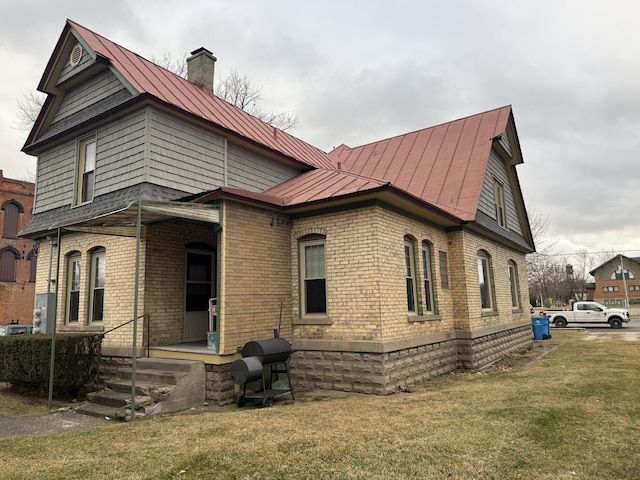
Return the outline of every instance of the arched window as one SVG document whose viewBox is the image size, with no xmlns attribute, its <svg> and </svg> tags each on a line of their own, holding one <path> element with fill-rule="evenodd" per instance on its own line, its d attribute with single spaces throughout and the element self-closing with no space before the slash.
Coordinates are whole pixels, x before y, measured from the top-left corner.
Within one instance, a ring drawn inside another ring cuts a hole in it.
<svg viewBox="0 0 640 480">
<path fill-rule="evenodd" d="M 493 277 L 491 257 L 485 250 L 480 250 L 477 255 L 478 268 L 480 291 L 482 310 L 495 310 Z"/>
<path fill-rule="evenodd" d="M 102 322 L 104 309 L 104 293 L 106 273 L 106 252 L 104 248 L 100 247 L 95 249 L 91 252 L 91 262 L 90 295 L 89 303 L 91 312 L 90 319 L 91 322 Z"/>
<path fill-rule="evenodd" d="M 414 241 L 409 235 L 404 237 L 404 255 L 405 275 L 407 299 L 407 309 L 409 313 L 417 313 L 417 298 L 416 279 L 415 264 Z"/>
<path fill-rule="evenodd" d="M 4 202 L 1 208 L 4 213 L 4 221 L 2 237 L 7 238 L 16 238 L 18 231 L 19 219 L 19 215 L 24 212 L 22 205 L 13 199 Z"/>
<path fill-rule="evenodd" d="M 635 276 L 633 272 L 628 270 L 629 269 L 624 269 L 624 271 L 619 267 L 618 266 L 617 270 L 612 273 L 610 279 L 613 280 L 622 280 L 623 278 L 623 273 L 626 280 L 633 279 L 636 277 Z"/>
<path fill-rule="evenodd" d="M 67 276 L 66 281 L 67 291 L 66 298 L 67 302 L 66 315 L 66 319 L 67 323 L 78 323 L 79 319 L 81 276 L 81 256 L 80 252 L 73 252 L 67 256 Z"/>
<path fill-rule="evenodd" d="M 30 264 L 29 282 L 33 283 L 36 281 L 37 267 L 37 251 L 38 250 L 34 249 L 28 254 L 27 259 Z"/>
<path fill-rule="evenodd" d="M 509 260 L 508 265 L 508 272 L 510 285 L 510 289 L 513 309 L 520 309 L 521 307 L 519 280 L 517 265 L 513 260 Z"/>
<path fill-rule="evenodd" d="M 422 241 L 422 264 L 424 288 L 425 314 L 436 314 L 435 288 L 433 277 L 433 271 L 432 267 L 433 259 L 433 249 L 431 244 L 426 241 Z"/>
<path fill-rule="evenodd" d="M 15 282 L 16 279 L 15 274 L 16 269 L 15 268 L 16 263 L 20 258 L 20 254 L 17 250 L 12 247 L 7 247 L 0 250 L 0 281 Z"/>
</svg>

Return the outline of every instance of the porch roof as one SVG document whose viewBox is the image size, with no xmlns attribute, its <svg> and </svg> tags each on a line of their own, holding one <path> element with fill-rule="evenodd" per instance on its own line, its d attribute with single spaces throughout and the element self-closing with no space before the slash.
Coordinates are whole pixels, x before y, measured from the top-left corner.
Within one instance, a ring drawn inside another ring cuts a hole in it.
<svg viewBox="0 0 640 480">
<path fill-rule="evenodd" d="M 165 201 L 142 200 L 129 203 L 124 206 L 89 217 L 75 220 L 71 222 L 62 222 L 51 227 L 54 229 L 61 228 L 65 230 L 92 233 L 135 237 L 138 219 L 138 206 L 140 206 L 140 224 L 149 224 L 168 221 L 177 218 L 219 224 L 220 220 L 219 206 L 210 204 L 200 204 Z"/>
</svg>

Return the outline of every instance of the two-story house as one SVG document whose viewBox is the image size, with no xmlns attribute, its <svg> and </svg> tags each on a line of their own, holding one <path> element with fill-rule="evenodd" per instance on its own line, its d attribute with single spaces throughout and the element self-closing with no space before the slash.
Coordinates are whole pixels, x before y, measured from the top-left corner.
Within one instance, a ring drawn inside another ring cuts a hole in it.
<svg viewBox="0 0 640 480">
<path fill-rule="evenodd" d="M 34 300 L 37 257 L 36 242 L 18 236 L 19 231 L 26 227 L 30 220 L 34 196 L 34 183 L 5 177 L 0 169 L 0 324 L 18 323 L 23 324 L 31 324 L 33 320 L 33 304 Z"/>
<path fill-rule="evenodd" d="M 275 329 L 294 346 L 291 367 L 295 386 L 383 394 L 459 368 L 477 368 L 532 343 L 531 323 L 525 299 L 527 291 L 525 255 L 535 250 L 516 171 L 523 158 L 510 105 L 451 122 L 356 147 L 341 146 L 328 153 L 259 120 L 216 97 L 213 88 L 215 57 L 205 49 L 196 50 L 188 60 L 188 79 L 181 78 L 109 40 L 68 20 L 37 88 L 49 95 L 23 150 L 39 158 L 33 222 L 21 233 L 33 239 L 48 239 L 53 248 L 41 248 L 36 285 L 38 293 L 56 284 L 58 332 L 104 332 L 103 357 L 131 357 L 134 334 L 137 355 L 202 360 L 207 372 L 206 396 L 211 403 L 224 404 L 233 400 L 233 387 L 228 370 L 247 341 L 272 337 Z M 215 315 L 210 315 L 210 299 L 216 299 Z"/>
</svg>

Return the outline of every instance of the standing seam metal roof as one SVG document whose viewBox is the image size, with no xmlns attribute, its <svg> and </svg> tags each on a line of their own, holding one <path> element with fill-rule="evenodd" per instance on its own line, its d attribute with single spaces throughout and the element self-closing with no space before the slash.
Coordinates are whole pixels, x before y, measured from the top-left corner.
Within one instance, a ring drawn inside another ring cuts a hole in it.
<svg viewBox="0 0 640 480">
<path fill-rule="evenodd" d="M 267 124 L 236 107 L 215 96 L 212 91 L 191 82 L 149 61 L 68 19 L 67 26 L 83 39 L 93 52 L 108 59 L 114 67 L 138 94 L 146 93 L 168 104 L 211 122 L 248 139 L 292 158 L 304 164 L 317 168 L 333 168 L 333 164 L 325 152 L 285 132 Z"/>
</svg>

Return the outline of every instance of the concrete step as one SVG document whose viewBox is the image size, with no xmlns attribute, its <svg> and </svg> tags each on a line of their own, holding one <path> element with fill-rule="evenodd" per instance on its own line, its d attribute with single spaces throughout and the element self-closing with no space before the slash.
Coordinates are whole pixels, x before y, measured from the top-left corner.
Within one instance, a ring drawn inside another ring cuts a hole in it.
<svg viewBox="0 0 640 480">
<path fill-rule="evenodd" d="M 76 409 L 77 413 L 90 416 L 106 418 L 113 419 L 118 419 L 121 417 L 117 414 L 120 412 L 118 408 L 95 404 L 93 403 L 87 403 L 82 405 Z"/>
<path fill-rule="evenodd" d="M 151 370 L 169 371 L 178 372 L 190 372 L 193 368 L 195 366 L 202 363 L 198 361 L 169 359 L 151 358 L 142 357 L 136 360 L 136 367 L 139 368 Z"/>
<path fill-rule="evenodd" d="M 131 395 L 123 392 L 115 392 L 107 389 L 100 391 L 87 394 L 87 399 L 92 403 L 110 407 L 119 408 L 129 406 L 131 402 Z M 144 395 L 136 395 L 135 400 L 135 408 L 138 409 L 143 408 L 154 402 L 151 397 Z"/>
<path fill-rule="evenodd" d="M 142 368 L 136 368 L 136 383 L 141 382 L 160 384 L 176 385 L 180 379 L 188 374 L 187 372 L 165 371 Z M 131 381 L 133 375 L 132 369 L 118 369 L 118 378 Z"/>
<path fill-rule="evenodd" d="M 131 394 L 131 379 L 126 379 L 112 378 L 104 381 L 104 386 L 116 392 L 119 392 Z M 135 395 L 149 395 L 150 392 L 158 388 L 158 383 L 139 381 L 136 375 L 136 384 Z"/>
</svg>

